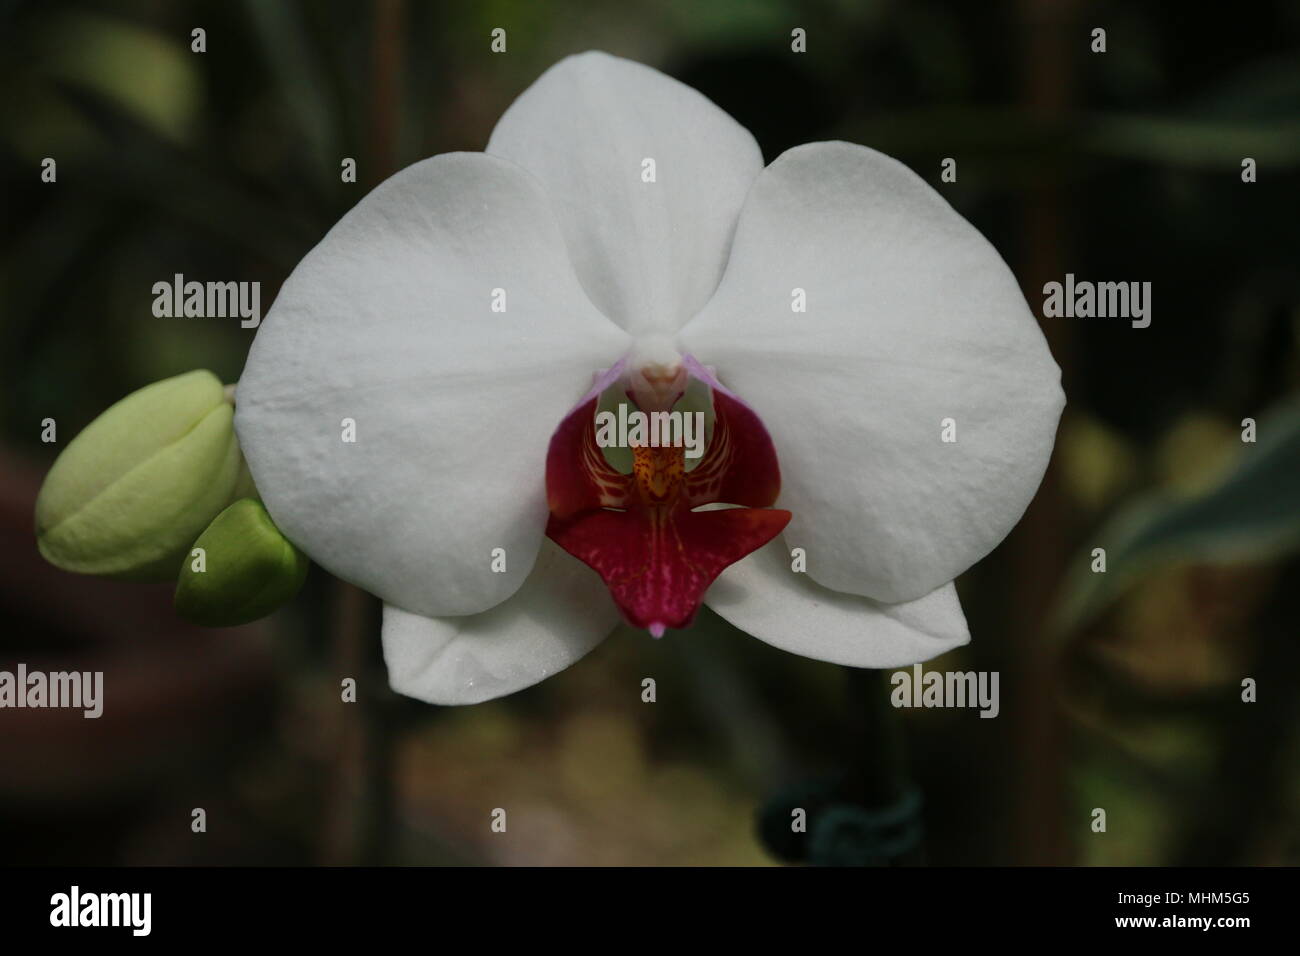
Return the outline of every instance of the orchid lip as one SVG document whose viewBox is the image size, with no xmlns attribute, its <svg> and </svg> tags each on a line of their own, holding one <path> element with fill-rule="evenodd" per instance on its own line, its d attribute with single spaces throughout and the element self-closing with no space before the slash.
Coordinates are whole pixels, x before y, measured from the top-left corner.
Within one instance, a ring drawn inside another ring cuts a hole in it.
<svg viewBox="0 0 1300 956">
<path fill-rule="evenodd" d="M 669 382 L 679 396 L 693 377 L 708 386 L 715 426 L 694 469 L 688 470 L 684 427 L 676 442 L 649 441 L 645 435 L 631 441 L 632 465 L 629 474 L 612 467 L 602 450 L 616 430 L 596 428 L 600 391 L 594 388 L 560 425 L 551 440 L 547 461 L 548 537 L 599 573 L 627 622 L 659 638 L 669 629 L 689 627 L 708 587 L 725 568 L 772 540 L 790 520 L 790 512 L 769 508 L 779 494 L 780 476 L 774 447 L 758 416 L 693 358 L 676 353 L 648 364 L 643 350 L 622 364 L 622 374 L 603 373 L 596 384 L 638 394 L 636 378 Z M 657 405 L 656 417 L 674 414 L 662 406 L 663 393 L 652 391 L 649 400 Z M 730 505 L 722 510 L 696 510 L 706 505 Z"/>
</svg>

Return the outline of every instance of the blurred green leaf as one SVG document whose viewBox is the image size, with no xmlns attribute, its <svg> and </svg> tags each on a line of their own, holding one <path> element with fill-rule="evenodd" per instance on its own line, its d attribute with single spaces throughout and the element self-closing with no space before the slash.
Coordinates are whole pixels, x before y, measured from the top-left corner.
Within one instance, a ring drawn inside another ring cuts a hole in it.
<svg viewBox="0 0 1300 956">
<path fill-rule="evenodd" d="M 39 42 L 44 69 L 50 78 L 80 85 L 116 102 L 121 108 L 162 137 L 178 142 L 186 142 L 201 104 L 200 82 L 191 56 L 180 41 L 155 30 L 124 20 L 89 14 L 75 14 L 53 21 Z"/>
<path fill-rule="evenodd" d="M 1103 115 L 1093 116 L 1081 147 L 1092 153 L 1159 163 L 1184 168 L 1237 167 L 1243 157 L 1251 157 L 1262 163 L 1289 166 L 1300 162 L 1300 124 L 1293 117 L 1277 120 L 1205 119 L 1146 115 Z"/>
<path fill-rule="evenodd" d="M 332 106 L 317 51 L 312 44 L 297 5 L 280 0 L 247 0 L 245 7 L 265 59 L 277 81 L 277 93 L 282 100 L 287 118 L 297 126 L 308 144 L 312 165 L 322 182 L 330 181 L 336 172 L 339 155 L 338 134 L 334 118 L 337 111 Z"/>
<path fill-rule="evenodd" d="M 115 201 L 140 203 L 174 221 L 185 223 L 236 248 L 248 250 L 272 262 L 291 268 L 320 230 L 321 224 L 284 204 L 272 205 L 241 178 L 232 177 L 219 163 L 199 152 L 181 150 L 121 113 L 115 104 L 82 91 L 68 90 L 68 96 L 95 125 L 110 134 L 118 149 L 104 153 L 97 170 L 101 195 Z"/>
<path fill-rule="evenodd" d="M 1195 114 L 1208 118 L 1293 119 L 1300 111 L 1300 63 L 1292 56 L 1281 57 L 1248 63 L 1244 68 L 1213 88 L 1193 103 Z"/>
<path fill-rule="evenodd" d="M 1054 623 L 1057 633 L 1065 634 L 1085 624 L 1143 576 L 1171 565 L 1191 563 L 1219 564 L 1269 560 L 1300 546 L 1300 399 L 1294 399 L 1275 410 L 1258 425 L 1258 442 L 1246 445 L 1239 463 L 1220 485 L 1203 495 L 1186 499 L 1159 492 L 1138 499 L 1115 515 L 1077 558 L 1066 578 Z M 1092 572 L 1092 550 L 1098 547 L 1106 549 L 1106 572 Z"/>
</svg>

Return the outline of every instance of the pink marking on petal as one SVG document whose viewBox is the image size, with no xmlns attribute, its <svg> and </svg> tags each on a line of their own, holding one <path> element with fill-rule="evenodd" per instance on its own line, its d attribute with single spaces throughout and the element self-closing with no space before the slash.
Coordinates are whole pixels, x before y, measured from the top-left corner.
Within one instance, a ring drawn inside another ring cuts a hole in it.
<svg viewBox="0 0 1300 956">
<path fill-rule="evenodd" d="M 771 437 L 755 412 L 737 398 L 719 388 L 712 393 L 715 421 L 713 435 L 699 464 L 686 476 L 687 491 L 692 507 L 717 502 L 754 507 L 767 507 L 775 502 L 780 489 L 780 471 Z"/>
<path fill-rule="evenodd" d="M 708 369 L 689 354 L 682 357 L 683 365 L 690 374 L 710 386 L 715 414 L 714 434 L 702 459 L 687 479 L 692 507 L 717 502 L 754 507 L 768 507 L 775 502 L 780 490 L 780 471 L 775 449 L 770 436 L 758 415 L 743 401 L 719 382 Z"/>
<path fill-rule="evenodd" d="M 609 465 L 595 440 L 594 417 L 601 393 L 620 378 L 624 370 L 625 360 L 621 361 L 595 380 L 593 387 L 561 423 L 551 438 L 546 467 L 546 484 L 549 510 L 555 517 L 566 518 L 588 509 L 625 506 L 629 479 Z"/>
</svg>

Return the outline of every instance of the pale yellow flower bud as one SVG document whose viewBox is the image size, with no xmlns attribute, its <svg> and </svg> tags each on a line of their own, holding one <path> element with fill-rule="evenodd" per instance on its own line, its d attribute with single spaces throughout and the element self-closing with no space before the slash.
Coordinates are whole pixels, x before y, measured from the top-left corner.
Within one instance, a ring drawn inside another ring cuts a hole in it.
<svg viewBox="0 0 1300 956">
<path fill-rule="evenodd" d="M 233 407 L 221 382 L 209 371 L 198 370 L 148 385 L 111 406 L 71 441 L 50 470 L 36 502 L 36 527 L 39 549 L 49 562 L 68 571 L 135 579 L 175 579 L 194 539 L 232 499 L 244 467 L 233 427 Z"/>
</svg>

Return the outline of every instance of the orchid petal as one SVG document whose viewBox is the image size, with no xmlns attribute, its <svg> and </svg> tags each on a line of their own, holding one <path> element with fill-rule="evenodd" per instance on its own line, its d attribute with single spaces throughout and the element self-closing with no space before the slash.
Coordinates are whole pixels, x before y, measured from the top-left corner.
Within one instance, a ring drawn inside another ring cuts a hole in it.
<svg viewBox="0 0 1300 956">
<path fill-rule="evenodd" d="M 954 586 L 949 583 L 914 601 L 892 604 L 830 590 L 814 582 L 809 574 L 792 571 L 787 543 L 779 538 L 724 571 L 706 594 L 704 603 L 735 626 L 770 645 L 801 656 L 853 667 L 888 668 L 905 666 L 930 659 L 969 642 L 969 632 Z"/>
<path fill-rule="evenodd" d="M 265 505 L 283 533 L 329 571 L 414 614 L 471 614 L 495 606 L 518 589 L 534 562 L 548 520 L 543 478 L 549 435 L 589 382 L 592 370 L 611 365 L 627 349 L 626 335 L 589 304 L 573 272 L 549 204 L 533 177 L 502 158 L 466 153 L 443 155 L 415 164 L 379 186 L 340 221 L 289 276 L 253 344 L 236 396 L 238 437 Z M 504 573 L 492 568 L 497 555 L 504 561 Z M 346 440 L 349 421 L 356 441 Z"/>
<path fill-rule="evenodd" d="M 818 143 L 789 150 L 755 182 L 738 225 L 727 271 L 715 297 L 679 334 L 684 348 L 717 367 L 718 377 L 748 401 L 765 423 L 780 455 L 783 483 L 779 504 L 794 514 L 785 536 L 807 550 L 810 576 L 827 587 L 892 603 L 920 598 L 950 581 L 997 545 L 1019 519 L 1044 474 L 1064 400 L 1057 366 L 1011 272 L 990 243 L 906 166 L 867 148 L 843 143 Z M 956 442 L 943 441 L 947 418 L 954 422 Z M 806 295 L 806 313 L 793 310 L 800 288 Z"/>
<path fill-rule="evenodd" d="M 572 665 L 600 643 L 617 625 L 619 615 L 599 578 L 548 540 L 542 547 L 531 575 L 515 595 L 487 612 L 468 616 L 433 618 L 407 612 L 388 604 L 384 609 L 382 640 L 391 687 L 399 693 L 434 704 L 451 705 L 479 703 L 526 688 Z"/>
<path fill-rule="evenodd" d="M 548 70 L 501 116 L 486 151 L 512 160 L 539 177 L 554 203 L 574 266 L 591 300 L 618 324 L 635 333 L 675 330 L 709 300 L 722 274 L 735 224 L 747 190 L 762 168 L 762 156 L 751 134 L 698 92 L 644 65 L 596 52 L 566 58 Z M 643 181 L 646 160 L 654 160 L 654 182 Z"/>
</svg>

